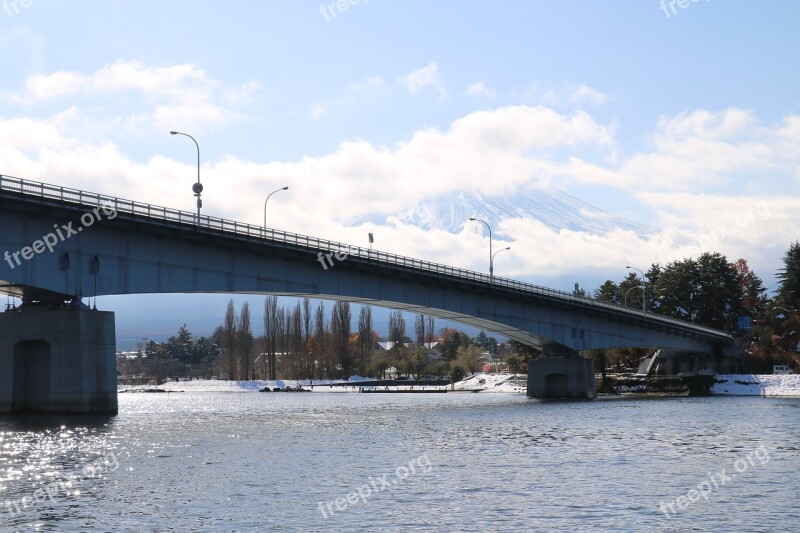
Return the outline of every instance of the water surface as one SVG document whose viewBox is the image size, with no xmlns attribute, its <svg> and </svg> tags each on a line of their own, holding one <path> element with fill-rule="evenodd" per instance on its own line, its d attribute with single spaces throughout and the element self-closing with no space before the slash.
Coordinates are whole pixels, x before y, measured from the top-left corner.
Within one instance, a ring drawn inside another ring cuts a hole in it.
<svg viewBox="0 0 800 533">
<path fill-rule="evenodd" d="M 120 415 L 109 418 L 0 418 L 0 530 L 8 531 L 614 531 L 800 531 L 800 507 L 797 502 L 800 435 L 800 399 L 730 398 L 612 398 L 586 402 L 537 401 L 510 394 L 452 394 L 417 395 L 206 393 L 120 394 Z"/>
</svg>

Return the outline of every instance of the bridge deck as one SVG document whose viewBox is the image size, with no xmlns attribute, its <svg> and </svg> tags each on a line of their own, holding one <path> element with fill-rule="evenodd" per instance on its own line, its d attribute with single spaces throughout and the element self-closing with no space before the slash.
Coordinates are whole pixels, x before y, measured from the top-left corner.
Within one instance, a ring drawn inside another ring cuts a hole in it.
<svg viewBox="0 0 800 533">
<path fill-rule="evenodd" d="M 319 251 L 346 252 L 349 257 L 427 275 L 436 275 L 483 285 L 494 290 L 503 289 L 599 311 L 662 324 L 695 335 L 728 341 L 732 338 L 725 332 L 676 319 L 630 309 L 614 303 L 604 302 L 533 284 L 511 279 L 490 276 L 469 270 L 318 238 L 206 215 L 198 217 L 195 213 L 49 184 L 0 175 L 0 198 L 4 197 L 46 205 L 54 203 L 68 205 L 83 209 L 101 206 L 111 206 L 120 214 L 147 220 L 151 224 L 172 226 L 176 225 L 202 232 L 221 233 L 234 237 L 269 241 L 315 253 Z"/>
</svg>

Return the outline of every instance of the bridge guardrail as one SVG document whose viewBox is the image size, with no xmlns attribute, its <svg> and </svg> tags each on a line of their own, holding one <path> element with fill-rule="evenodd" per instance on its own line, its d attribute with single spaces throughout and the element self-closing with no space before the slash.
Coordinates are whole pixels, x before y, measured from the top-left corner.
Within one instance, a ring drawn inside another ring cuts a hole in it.
<svg viewBox="0 0 800 533">
<path fill-rule="evenodd" d="M 199 221 L 196 214 L 188 212 L 55 185 L 32 181 L 0 174 L 0 191 L 5 190 L 63 201 L 100 206 L 112 206 L 119 212 L 183 224 L 191 224 L 219 231 L 229 232 L 254 238 L 259 238 L 324 251 L 347 251 L 348 255 L 397 266 L 456 277 L 524 292 L 606 309 L 640 318 L 643 313 L 609 302 L 604 302 L 537 285 L 510 279 L 490 276 L 473 271 L 374 250 L 357 247 L 334 241 L 239 222 L 201 214 Z M 716 336 L 729 336 L 724 332 L 673 318 L 650 313 L 648 319 Z"/>
</svg>

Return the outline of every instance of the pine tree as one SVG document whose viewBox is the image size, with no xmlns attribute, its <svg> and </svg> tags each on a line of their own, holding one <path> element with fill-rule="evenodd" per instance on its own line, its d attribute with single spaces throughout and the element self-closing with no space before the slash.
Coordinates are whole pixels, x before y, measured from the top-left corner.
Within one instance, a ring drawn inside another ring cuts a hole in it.
<svg viewBox="0 0 800 533">
<path fill-rule="evenodd" d="M 780 305 L 796 310 L 800 304 L 800 241 L 795 241 L 783 257 L 784 267 L 778 270 L 779 287 L 777 295 L 777 299 Z"/>
<path fill-rule="evenodd" d="M 619 288 L 616 283 L 610 280 L 606 280 L 594 293 L 594 298 L 601 301 L 616 303 L 620 303 Z"/>
</svg>

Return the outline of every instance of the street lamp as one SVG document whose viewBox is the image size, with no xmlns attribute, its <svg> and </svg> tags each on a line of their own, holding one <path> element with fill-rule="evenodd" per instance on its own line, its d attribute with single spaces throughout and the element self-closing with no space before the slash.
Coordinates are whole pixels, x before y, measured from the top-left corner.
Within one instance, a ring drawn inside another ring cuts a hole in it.
<svg viewBox="0 0 800 533">
<path fill-rule="evenodd" d="M 495 256 L 503 251 L 507 251 L 510 250 L 510 247 L 506 247 L 495 252 L 494 253 L 492 256 L 490 270 L 493 270 L 493 264 L 494 258 Z"/>
<path fill-rule="evenodd" d="M 170 135 L 182 135 L 190 138 L 195 143 L 197 150 L 197 182 L 193 185 L 192 189 L 197 199 L 197 224 L 199 227 L 200 221 L 200 210 L 202 206 L 201 194 L 203 190 L 203 187 L 200 181 L 200 151 L 198 143 L 191 135 L 176 131 L 170 131 Z"/>
<path fill-rule="evenodd" d="M 641 287 L 643 292 L 643 296 L 642 307 L 643 314 L 646 313 L 646 309 L 645 305 L 646 299 L 645 276 L 643 272 L 639 269 L 635 267 L 630 266 L 626 266 L 626 269 L 631 269 L 636 270 L 641 274 L 642 278 L 642 283 Z"/>
<path fill-rule="evenodd" d="M 641 286 L 636 286 L 634 287 L 628 288 L 624 294 L 624 307 L 627 307 L 627 296 L 630 291 L 635 289 L 644 288 Z"/>
<path fill-rule="evenodd" d="M 267 197 L 264 203 L 264 225 L 263 223 L 264 234 L 266 237 L 266 211 L 267 203 L 270 197 L 274 194 L 278 192 L 287 190 L 290 188 L 287 186 L 285 186 L 270 193 Z"/>
<path fill-rule="evenodd" d="M 468 219 L 471 221 L 477 221 L 483 223 L 487 228 L 489 232 L 490 242 L 490 248 L 489 253 L 490 261 L 489 265 L 490 281 L 493 280 L 493 265 L 492 242 L 492 231 L 490 225 L 485 221 L 480 219 L 472 218 L 472 217 Z"/>
</svg>

